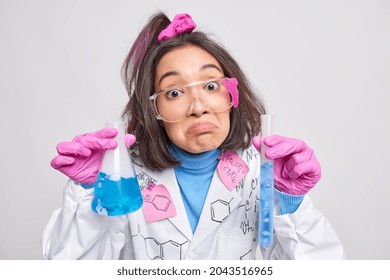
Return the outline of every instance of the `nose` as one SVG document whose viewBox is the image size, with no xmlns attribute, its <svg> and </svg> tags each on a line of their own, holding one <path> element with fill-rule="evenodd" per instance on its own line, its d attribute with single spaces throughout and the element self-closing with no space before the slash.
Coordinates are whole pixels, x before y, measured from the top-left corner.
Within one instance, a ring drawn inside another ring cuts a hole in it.
<svg viewBox="0 0 390 280">
<path fill-rule="evenodd" d="M 200 97 L 195 97 L 192 102 L 188 112 L 187 116 L 193 116 L 200 117 L 204 114 L 208 114 L 210 113 L 210 109 L 209 108 Z"/>
</svg>

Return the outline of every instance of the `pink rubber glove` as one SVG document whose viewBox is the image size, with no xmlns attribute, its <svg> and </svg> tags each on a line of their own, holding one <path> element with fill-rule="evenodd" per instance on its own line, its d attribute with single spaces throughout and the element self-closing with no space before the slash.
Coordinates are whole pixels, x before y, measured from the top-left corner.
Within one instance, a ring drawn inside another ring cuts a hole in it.
<svg viewBox="0 0 390 280">
<path fill-rule="evenodd" d="M 314 154 L 313 150 L 304 143 L 303 141 L 276 135 L 272 135 L 264 139 L 264 144 L 269 147 L 266 153 L 266 157 L 274 160 L 275 186 L 279 191 L 289 194 L 296 195 L 301 195 L 305 194 L 314 187 L 321 177 L 321 167 Z M 256 149 L 260 152 L 261 144 L 261 136 L 253 137 L 253 143 Z"/>
<path fill-rule="evenodd" d="M 110 149 L 114 149 L 117 147 L 117 143 L 114 139 L 117 134 L 117 130 L 114 128 L 103 128 L 101 130 L 77 136 L 70 142 L 60 142 L 57 146 L 58 155 L 51 161 L 51 166 L 76 181 L 83 184 L 93 184 L 96 180 L 105 150 Z M 136 140 L 135 136 L 130 134 L 125 135 L 125 141 L 128 148 L 137 141 Z"/>
</svg>

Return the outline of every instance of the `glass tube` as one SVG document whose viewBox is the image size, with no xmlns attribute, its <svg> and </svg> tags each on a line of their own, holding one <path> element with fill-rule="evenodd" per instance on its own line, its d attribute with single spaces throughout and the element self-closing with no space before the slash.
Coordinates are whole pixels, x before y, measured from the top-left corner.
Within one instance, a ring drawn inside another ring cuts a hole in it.
<svg viewBox="0 0 390 280">
<path fill-rule="evenodd" d="M 271 115 L 265 115 L 261 115 L 261 161 L 260 184 L 260 200 L 259 223 L 259 243 L 261 247 L 271 247 L 273 240 L 273 219 L 274 197 L 274 167 L 273 160 L 268 159 L 265 155 L 268 148 L 264 143 L 264 138 L 268 136 L 272 135 L 272 119 Z"/>
</svg>

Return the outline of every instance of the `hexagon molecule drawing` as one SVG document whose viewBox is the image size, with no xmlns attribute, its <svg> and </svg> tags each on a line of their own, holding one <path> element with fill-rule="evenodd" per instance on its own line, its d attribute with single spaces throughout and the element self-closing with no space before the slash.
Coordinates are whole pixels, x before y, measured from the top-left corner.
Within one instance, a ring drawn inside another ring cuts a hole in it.
<svg viewBox="0 0 390 280">
<path fill-rule="evenodd" d="M 230 213 L 231 209 L 230 208 L 230 202 L 233 200 L 231 200 L 228 202 L 220 199 L 215 201 L 210 204 L 211 210 L 211 218 L 213 221 L 221 223 Z"/>
<path fill-rule="evenodd" d="M 156 239 L 152 237 L 145 237 L 141 234 L 137 234 L 137 235 L 133 237 L 139 237 L 143 239 L 145 245 L 147 256 L 152 260 L 165 260 L 182 259 L 185 253 L 188 246 L 188 241 L 181 243 L 171 240 L 166 241 L 161 243 Z"/>
<path fill-rule="evenodd" d="M 167 211 L 168 208 L 171 202 L 165 195 L 155 195 L 155 196 L 151 202 L 157 210 L 166 211 Z"/>
<path fill-rule="evenodd" d="M 132 235 L 133 241 L 138 244 L 144 244 L 146 253 L 148 258 L 152 260 L 172 260 L 183 259 L 189 245 L 189 240 L 182 240 L 182 242 L 175 241 L 170 239 L 166 240 L 166 239 L 162 242 L 153 237 L 144 236 L 141 232 L 139 227 L 138 234 Z"/>
</svg>

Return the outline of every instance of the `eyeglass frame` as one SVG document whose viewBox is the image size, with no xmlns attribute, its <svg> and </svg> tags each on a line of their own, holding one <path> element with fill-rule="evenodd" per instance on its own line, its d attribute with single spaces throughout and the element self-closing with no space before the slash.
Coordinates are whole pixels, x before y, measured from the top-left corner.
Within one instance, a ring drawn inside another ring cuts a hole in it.
<svg viewBox="0 0 390 280">
<path fill-rule="evenodd" d="M 158 111 L 156 101 L 158 96 L 162 94 L 166 93 L 171 90 L 173 90 L 179 88 L 183 88 L 190 87 L 196 85 L 209 83 L 208 82 L 218 81 L 222 80 L 221 85 L 224 86 L 227 91 L 230 95 L 232 98 L 232 94 L 224 85 L 223 80 L 226 79 L 234 79 L 236 78 L 223 77 L 219 77 L 221 78 L 216 78 L 210 79 L 203 81 L 192 82 L 192 83 L 182 86 L 175 86 L 165 89 L 160 90 L 156 92 L 152 95 L 149 98 L 153 105 L 153 108 L 155 112 L 155 115 L 158 120 L 162 120 L 166 122 L 174 123 L 182 121 L 183 120 L 176 121 L 172 121 L 166 120 L 162 117 Z M 230 101 L 230 105 L 226 110 L 220 111 L 223 112 L 233 107 L 235 108 L 233 100 Z"/>
</svg>

